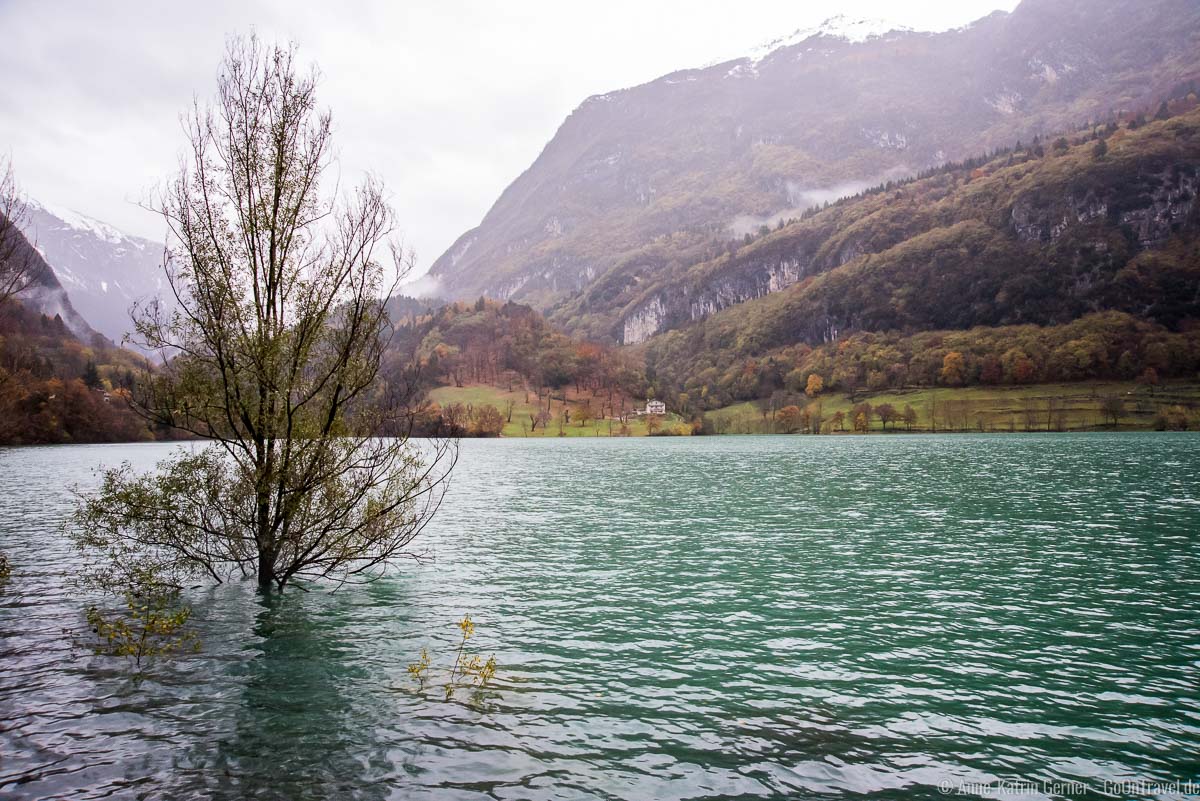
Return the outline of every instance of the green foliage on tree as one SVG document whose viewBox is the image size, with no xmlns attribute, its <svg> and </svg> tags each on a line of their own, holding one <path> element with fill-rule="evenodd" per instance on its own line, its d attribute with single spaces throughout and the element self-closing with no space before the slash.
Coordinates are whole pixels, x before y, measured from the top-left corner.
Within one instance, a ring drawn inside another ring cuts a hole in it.
<svg viewBox="0 0 1200 801">
<path fill-rule="evenodd" d="M 127 657 L 140 667 L 144 659 L 175 654 L 186 651 L 197 651 L 201 648 L 198 636 L 186 628 L 192 610 L 181 603 L 177 593 L 151 588 L 142 588 L 124 593 L 124 610 L 103 610 L 95 606 L 89 608 L 86 616 L 89 626 L 98 639 L 95 649 L 98 654 Z"/>
</svg>

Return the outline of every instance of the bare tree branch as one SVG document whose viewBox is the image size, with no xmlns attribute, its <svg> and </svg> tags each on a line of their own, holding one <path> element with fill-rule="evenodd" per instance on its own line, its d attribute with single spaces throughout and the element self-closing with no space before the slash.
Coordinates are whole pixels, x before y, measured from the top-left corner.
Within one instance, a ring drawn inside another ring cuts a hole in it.
<svg viewBox="0 0 1200 801">
<path fill-rule="evenodd" d="M 0 305 L 30 285 L 34 269 L 33 248 L 24 239 L 21 228 L 26 221 L 28 211 L 27 204 L 18 186 L 10 157 L 0 155 Z"/>
<path fill-rule="evenodd" d="M 189 156 L 160 198 L 159 208 L 172 235 L 165 273 L 179 308 L 168 312 L 155 303 L 139 311 L 136 328 L 143 346 L 176 356 L 141 381 L 134 408 L 155 425 L 173 427 L 213 441 L 203 452 L 177 454 L 150 477 L 113 470 L 100 493 L 83 504 L 77 518 L 82 544 L 110 556 L 107 569 L 147 554 L 160 573 L 218 579 L 253 573 L 264 592 L 299 578 L 368 579 L 399 558 L 437 510 L 457 451 L 453 441 L 434 441 L 418 446 L 403 437 L 379 436 L 399 415 L 388 403 L 403 395 L 380 380 L 380 367 L 392 329 L 385 302 L 412 262 L 391 240 L 395 223 L 380 182 L 369 178 L 347 198 L 327 193 L 323 176 L 331 164 L 331 115 L 316 106 L 317 72 L 300 73 L 294 48 L 265 46 L 254 37 L 229 40 L 213 107 L 194 106 L 185 124 Z"/>
</svg>

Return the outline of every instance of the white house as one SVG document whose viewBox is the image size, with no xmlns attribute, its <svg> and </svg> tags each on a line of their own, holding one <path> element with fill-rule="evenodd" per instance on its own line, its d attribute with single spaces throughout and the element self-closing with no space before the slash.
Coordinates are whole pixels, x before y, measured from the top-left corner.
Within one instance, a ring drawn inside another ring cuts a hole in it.
<svg viewBox="0 0 1200 801">
<path fill-rule="evenodd" d="M 643 413 L 647 415 L 662 415 L 666 414 L 666 407 L 665 403 L 659 400 L 648 400 Z"/>
</svg>

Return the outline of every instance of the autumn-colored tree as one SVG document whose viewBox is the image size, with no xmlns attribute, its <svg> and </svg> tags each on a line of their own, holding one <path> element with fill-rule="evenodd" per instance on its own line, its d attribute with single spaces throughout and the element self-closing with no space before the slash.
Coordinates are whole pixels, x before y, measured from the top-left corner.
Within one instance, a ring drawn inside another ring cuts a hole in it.
<svg viewBox="0 0 1200 801">
<path fill-rule="evenodd" d="M 805 394 L 810 397 L 815 397 L 823 391 L 824 385 L 823 378 L 818 374 L 814 373 L 809 375 L 805 390 Z"/>
<path fill-rule="evenodd" d="M 983 360 L 979 379 L 981 383 L 988 384 L 999 384 L 1003 378 L 1003 370 L 999 359 L 994 355 L 990 355 Z"/>
<path fill-rule="evenodd" d="M 865 414 L 861 412 L 854 415 L 854 431 L 862 433 L 866 433 L 869 428 L 869 422 Z"/>
<path fill-rule="evenodd" d="M 804 411 L 805 427 L 811 434 L 820 434 L 823 421 L 823 409 L 822 404 L 818 401 L 809 404 Z"/>
<path fill-rule="evenodd" d="M 794 433 L 799 427 L 801 423 L 801 411 L 799 407 L 795 405 L 788 405 L 779 411 L 777 418 L 778 423 L 783 432 L 789 434 Z"/>
<path fill-rule="evenodd" d="M 1032 382 L 1037 378 L 1037 368 L 1034 362 L 1030 359 L 1026 357 L 1021 357 L 1014 362 L 1012 372 L 1012 376 L 1015 383 L 1024 384 Z"/>
<path fill-rule="evenodd" d="M 963 354 L 957 351 L 951 351 L 944 356 L 943 363 L 940 376 L 942 383 L 952 386 L 961 386 L 965 381 L 966 373 L 965 360 Z"/>
<path fill-rule="evenodd" d="M 840 431 L 845 431 L 845 423 L 846 413 L 840 410 L 833 414 L 831 420 L 831 424 L 837 427 Z"/>
<path fill-rule="evenodd" d="M 658 431 L 662 425 L 662 418 L 660 415 L 652 414 L 644 415 L 644 423 L 648 434 L 652 435 Z"/>
<path fill-rule="evenodd" d="M 1154 427 L 1158 430 L 1177 430 L 1181 431 L 1196 427 L 1197 417 L 1186 408 L 1180 405 L 1159 406 L 1154 419 Z"/>
<path fill-rule="evenodd" d="M 453 403 L 446 406 L 442 409 L 442 418 L 450 436 L 460 436 L 467 431 L 469 420 L 467 409 L 462 403 Z"/>
<path fill-rule="evenodd" d="M 911 430 L 913 426 L 917 423 L 918 417 L 917 413 L 911 405 L 906 404 L 902 414 L 902 418 L 906 426 L 906 430 Z"/>
<path fill-rule="evenodd" d="M 869 403 L 865 402 L 853 406 L 852 417 L 855 428 L 855 430 L 859 430 L 858 425 L 858 420 L 861 416 L 864 422 L 862 430 L 865 431 L 870 429 L 871 424 L 875 411 Z"/>
</svg>

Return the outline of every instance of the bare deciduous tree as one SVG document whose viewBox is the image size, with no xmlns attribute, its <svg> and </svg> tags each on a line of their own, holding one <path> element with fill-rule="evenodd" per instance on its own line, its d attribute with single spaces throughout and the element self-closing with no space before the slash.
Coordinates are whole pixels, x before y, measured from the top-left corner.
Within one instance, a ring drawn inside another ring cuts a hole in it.
<svg viewBox="0 0 1200 801">
<path fill-rule="evenodd" d="M 24 240 L 20 229 L 26 220 L 27 206 L 18 186 L 10 157 L 0 155 L 0 305 L 28 286 L 32 277 L 33 263 L 32 250 Z"/>
<path fill-rule="evenodd" d="M 389 241 L 394 221 L 380 185 L 370 178 L 347 199 L 338 200 L 325 181 L 331 162 L 329 113 L 316 107 L 316 73 L 300 74 L 293 48 L 265 46 L 253 37 L 230 40 L 218 79 L 218 97 L 207 110 L 196 106 L 186 120 L 189 149 L 178 175 L 162 194 L 160 207 L 173 241 L 165 271 L 179 308 L 168 310 L 157 304 L 139 310 L 136 326 L 143 345 L 173 357 L 142 381 L 134 403 L 151 423 L 189 432 L 214 443 L 198 452 L 180 452 L 149 475 L 134 475 L 128 466 L 107 472 L 99 493 L 83 501 L 75 518 L 79 544 L 101 555 L 97 573 L 113 581 L 176 581 L 199 574 L 220 582 L 234 576 L 254 577 L 264 593 L 301 578 L 368 579 L 402 555 L 436 510 L 456 450 L 445 440 L 419 449 L 405 438 L 375 437 L 392 419 L 382 408 L 390 393 L 376 381 L 390 329 L 384 303 L 395 283 L 386 283 L 381 251 L 402 274 L 405 260 Z"/>
</svg>

